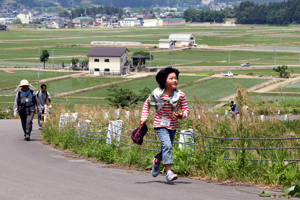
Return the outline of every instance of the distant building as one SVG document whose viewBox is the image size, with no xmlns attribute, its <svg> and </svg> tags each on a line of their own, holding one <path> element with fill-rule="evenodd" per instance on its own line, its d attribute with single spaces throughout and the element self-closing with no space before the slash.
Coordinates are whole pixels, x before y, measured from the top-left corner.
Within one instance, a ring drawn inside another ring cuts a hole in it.
<svg viewBox="0 0 300 200">
<path fill-rule="evenodd" d="M 171 34 L 169 37 L 169 39 L 160 39 L 159 42 L 159 48 L 166 49 L 170 49 L 171 47 L 172 42 L 174 43 L 174 47 L 179 47 L 192 46 L 196 44 L 195 40 L 195 36 L 192 34 Z"/>
<path fill-rule="evenodd" d="M 120 26 L 125 27 L 132 27 L 141 26 L 141 20 L 140 20 L 137 18 L 126 18 L 124 19 L 119 21 Z"/>
<path fill-rule="evenodd" d="M 129 74 L 130 72 L 130 64 L 131 62 L 127 60 L 129 50 L 125 47 L 93 47 L 91 51 L 89 52 L 87 56 L 89 57 L 89 65 L 90 75 L 93 75 L 97 76 L 102 75 L 122 75 Z"/>
<path fill-rule="evenodd" d="M 162 19 L 158 19 L 158 26 L 185 26 L 186 23 L 185 19 L 181 18 L 160 18 Z"/>
<path fill-rule="evenodd" d="M 22 24 L 30 24 L 32 21 L 32 14 L 30 13 L 28 14 L 18 14 L 17 17 L 18 18 L 20 19 Z"/>
</svg>

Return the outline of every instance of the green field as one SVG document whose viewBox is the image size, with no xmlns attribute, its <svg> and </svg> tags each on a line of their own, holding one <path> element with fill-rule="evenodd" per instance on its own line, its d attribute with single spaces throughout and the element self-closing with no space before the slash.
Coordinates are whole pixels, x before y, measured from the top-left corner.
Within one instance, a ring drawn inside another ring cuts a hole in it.
<svg viewBox="0 0 300 200">
<path fill-rule="evenodd" d="M 72 56 L 80 57 L 82 61 L 91 49 L 91 46 L 87 46 L 93 41 L 110 41 L 133 42 L 140 42 L 144 44 L 150 44 L 152 48 L 137 47 L 137 48 L 128 47 L 131 52 L 143 49 L 147 51 L 151 50 L 154 57 L 151 66 L 158 66 L 170 65 L 170 52 L 157 52 L 153 47 L 158 45 L 159 39 L 167 39 L 171 33 L 191 33 L 195 35 L 197 45 L 206 44 L 212 46 L 232 47 L 237 45 L 246 47 L 250 45 L 249 50 L 244 51 L 232 50 L 230 58 L 232 66 L 238 66 L 242 63 L 249 62 L 253 65 L 270 65 L 274 64 L 274 52 L 252 52 L 251 48 L 255 47 L 259 48 L 263 51 L 265 47 L 277 48 L 279 50 L 284 50 L 284 48 L 295 48 L 297 52 L 291 53 L 283 53 L 277 52 L 276 57 L 276 61 L 277 65 L 284 65 L 299 64 L 299 47 L 300 36 L 299 27 L 295 26 L 290 26 L 285 28 L 273 26 L 256 26 L 254 30 L 249 26 L 228 27 L 194 26 L 187 26 L 183 27 L 163 27 L 131 28 L 120 28 L 116 29 L 108 28 L 57 29 L 37 29 L 15 30 L 11 29 L 8 35 L 6 31 L 0 32 L 0 66 L 38 66 L 38 49 L 47 49 L 51 56 L 54 52 L 54 59 L 50 58 L 46 64 L 48 66 L 52 66 L 52 61 L 55 67 L 63 62 L 68 66 Z M 228 66 L 228 51 L 192 51 L 184 51 L 174 52 L 173 57 L 174 64 L 178 66 Z"/>
<path fill-rule="evenodd" d="M 147 87 L 152 90 L 159 86 L 158 85 L 155 80 L 155 76 L 151 76 L 153 77 L 142 78 L 144 79 L 135 80 L 128 82 L 120 84 L 120 88 L 127 89 L 131 90 L 132 91 L 137 94 L 139 94 L 139 90 L 141 90 L 145 87 Z M 106 87 L 94 90 L 85 92 L 72 95 L 74 97 L 107 97 L 108 93 L 109 93 Z M 200 79 L 205 78 L 205 76 L 181 76 L 180 74 L 179 79 L 179 85 L 182 84 L 194 81 Z"/>
<path fill-rule="evenodd" d="M 29 83 L 36 82 L 38 81 L 38 71 L 22 70 L 18 70 L 14 71 L 10 71 L 14 73 L 9 73 L 4 71 L 0 71 L 0 88 L 10 87 L 19 85 L 20 81 L 24 79 L 25 79 L 29 81 Z M 40 71 L 40 80 L 43 79 L 57 77 L 67 75 L 74 73 L 75 72 L 52 72 Z"/>
<path fill-rule="evenodd" d="M 201 100 L 218 100 L 222 98 L 236 93 L 236 85 L 239 84 L 243 86 L 245 88 L 249 88 L 267 81 L 266 79 L 248 79 L 236 78 L 232 79 L 228 78 L 214 78 L 197 84 L 182 88 L 182 90 L 186 95 L 188 100 L 194 100 L 194 98 L 193 94 L 195 94 L 198 99 Z"/>
</svg>

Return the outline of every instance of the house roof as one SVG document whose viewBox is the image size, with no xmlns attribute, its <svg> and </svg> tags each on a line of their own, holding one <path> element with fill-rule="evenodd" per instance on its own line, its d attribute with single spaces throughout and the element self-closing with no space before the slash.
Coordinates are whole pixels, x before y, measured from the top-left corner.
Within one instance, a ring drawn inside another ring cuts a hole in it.
<svg viewBox="0 0 300 200">
<path fill-rule="evenodd" d="M 90 57 L 121 57 L 126 51 L 130 51 L 125 47 L 93 47 L 91 51 L 89 52 L 87 56 Z"/>
<path fill-rule="evenodd" d="M 81 20 L 86 19 L 94 19 L 90 17 L 76 17 L 76 18 Z"/>
<path fill-rule="evenodd" d="M 130 57 L 132 58 L 139 59 L 145 58 L 149 58 L 146 56 L 145 56 L 139 54 L 134 56 Z"/>
</svg>

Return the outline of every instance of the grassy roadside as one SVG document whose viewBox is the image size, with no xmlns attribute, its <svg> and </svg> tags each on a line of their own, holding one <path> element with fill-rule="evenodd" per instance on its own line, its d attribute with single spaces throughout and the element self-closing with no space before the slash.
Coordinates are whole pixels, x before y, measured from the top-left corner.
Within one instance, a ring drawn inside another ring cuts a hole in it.
<svg viewBox="0 0 300 200">
<path fill-rule="evenodd" d="M 179 149 L 177 144 L 174 144 L 174 161 L 173 170 L 181 176 L 189 176 L 222 180 L 249 182 L 262 185 L 277 186 L 283 186 L 290 185 L 300 180 L 300 171 L 298 162 L 286 162 L 285 159 L 299 159 L 299 149 L 265 150 L 267 148 L 298 147 L 300 143 L 299 139 L 291 140 L 245 140 L 245 138 L 291 138 L 300 136 L 300 121 L 280 121 L 276 119 L 263 121 L 259 120 L 260 115 L 254 116 L 248 113 L 242 111 L 239 120 L 233 120 L 229 118 L 222 120 L 216 119 L 215 112 L 201 112 L 202 108 L 200 103 L 192 109 L 187 120 L 180 121 L 181 130 L 193 129 L 196 135 L 195 140 L 196 148 Z M 119 118 L 115 116 L 114 108 L 99 106 L 92 107 L 80 106 L 74 106 L 71 111 L 62 106 L 56 108 L 50 120 L 43 131 L 43 139 L 47 142 L 55 146 L 66 149 L 87 157 L 92 157 L 103 162 L 120 164 L 126 167 L 136 167 L 142 169 L 150 170 L 152 166 L 152 160 L 155 152 L 144 150 L 137 146 L 131 147 L 121 144 L 119 149 L 115 144 L 107 145 L 104 140 L 86 140 L 78 138 L 78 131 L 75 124 L 62 129 L 58 128 L 60 113 L 69 112 L 79 112 L 79 119 L 88 119 L 92 121 L 92 126 L 102 125 L 106 124 L 111 120 L 122 120 L 125 128 L 130 129 L 134 129 L 139 126 L 139 118 L 141 109 L 129 109 L 130 113 L 130 117 L 126 119 L 123 109 Z M 255 103 L 248 95 L 245 91 L 241 90 L 240 94 L 236 100 L 241 104 L 245 102 L 250 106 L 254 106 L 255 114 L 260 109 L 268 108 L 270 114 L 276 115 L 277 108 L 267 102 L 263 105 L 254 105 Z M 91 127 L 90 132 L 85 136 L 93 138 L 101 138 L 106 137 L 106 131 L 105 127 Z M 160 143 L 144 142 L 142 148 L 160 149 Z M 206 136 L 232 138 L 239 138 L 242 140 L 233 140 L 206 138 L 200 136 Z M 150 134 L 155 132 L 152 127 L 153 120 L 153 116 L 148 119 L 149 130 Z M 158 140 L 157 136 L 153 135 L 145 135 L 146 139 L 151 140 Z M 130 138 L 122 138 L 121 142 L 133 145 L 132 142 Z M 123 130 L 121 135 L 130 136 L 131 131 Z M 179 134 L 176 134 L 175 141 L 179 141 Z M 108 113 L 108 119 L 103 116 L 105 112 Z M 225 160 L 222 158 L 230 158 L 235 160 Z M 214 147 L 228 147 L 224 149 Z M 251 159 L 262 161 L 250 161 Z M 105 131 L 105 133 L 101 133 L 100 130 Z M 163 167 L 160 172 L 164 172 Z M 201 119 L 197 118 L 200 114 Z"/>
</svg>

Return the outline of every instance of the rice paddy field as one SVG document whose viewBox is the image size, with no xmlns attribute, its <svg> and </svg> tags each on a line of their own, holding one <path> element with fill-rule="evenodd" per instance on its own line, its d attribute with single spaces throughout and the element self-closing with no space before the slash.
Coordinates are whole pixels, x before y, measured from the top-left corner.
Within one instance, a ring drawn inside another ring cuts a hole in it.
<svg viewBox="0 0 300 200">
<path fill-rule="evenodd" d="M 8 67 L 12 68 L 33 67 L 43 67 L 43 63 L 39 63 L 39 50 L 46 49 L 51 53 L 45 67 L 54 69 L 63 62 L 68 67 L 72 57 L 76 57 L 83 61 L 92 47 L 89 43 L 97 41 L 141 42 L 143 46 L 128 46 L 130 57 L 135 51 L 142 50 L 151 52 L 154 58 L 151 62 L 151 67 L 162 66 L 169 66 L 172 58 L 173 65 L 181 71 L 179 84 L 188 84 L 181 88 L 186 94 L 189 101 L 194 102 L 194 93 L 200 101 L 215 102 L 224 97 L 234 94 L 236 90 L 236 85 L 241 84 L 245 89 L 268 81 L 257 76 L 269 77 L 275 74 L 272 69 L 276 56 L 276 65 L 294 65 L 292 76 L 298 76 L 300 72 L 300 50 L 299 46 L 300 36 L 300 26 L 281 27 L 265 26 L 256 26 L 252 28 L 248 26 L 227 27 L 217 26 L 186 26 L 184 27 L 159 27 L 137 28 L 101 28 L 59 29 L 23 29 L 4 31 L 0 31 L 0 66 L 4 68 Z M 62 93 L 104 84 L 117 82 L 124 79 L 118 77 L 112 78 L 78 77 L 80 78 L 67 78 L 46 83 L 55 103 L 80 104 L 108 104 L 105 98 L 108 94 L 107 87 L 74 94 L 58 98 L 54 96 Z M 1 106 L 7 105 L 13 101 L 14 89 L 4 90 L 2 88 L 17 86 L 21 79 L 27 79 L 30 83 L 38 81 L 37 71 L 17 70 L 4 71 L 0 70 L 0 95 Z M 167 39 L 172 33 L 187 33 L 195 35 L 197 44 L 205 48 L 175 51 L 157 49 L 159 39 Z M 198 83 L 192 82 L 209 76 L 211 72 L 197 76 L 197 68 L 205 66 L 213 68 L 224 67 L 239 66 L 245 62 L 250 62 L 254 68 L 242 68 L 238 70 L 231 70 L 239 79 L 225 79 L 215 78 Z M 154 76 L 131 81 L 118 85 L 122 88 L 131 90 L 137 93 L 146 86 L 152 90 L 157 86 Z M 280 89 L 276 94 L 253 94 L 254 98 L 259 101 L 264 97 L 268 99 L 282 99 L 280 92 L 290 92 L 294 94 L 284 95 L 286 99 L 298 98 L 299 86 L 288 86 Z M 54 70 L 50 72 L 41 71 L 40 79 L 56 77 L 75 73 L 68 71 L 59 72 Z M 194 67 L 195 71 L 184 72 L 183 67 Z M 269 69 L 255 69 L 255 66 L 269 66 Z M 243 78 L 243 75 L 252 75 L 252 79 Z M 33 84 L 38 89 L 40 84 Z M 186 73 L 192 74 L 192 76 L 183 75 Z M 145 65 L 150 66 L 148 60 Z M 3 95 L 10 95 L 9 98 Z"/>
<path fill-rule="evenodd" d="M 276 58 L 277 65 L 300 65 L 300 50 L 299 46 L 300 34 L 298 26 L 279 27 L 265 26 L 256 26 L 254 29 L 249 26 L 225 27 L 219 26 L 187 26 L 183 27 L 159 27 L 137 28 L 92 28 L 70 29 L 35 29 L 17 30 L 11 29 L 8 34 L 4 31 L 0 31 L 0 66 L 4 67 L 9 66 L 31 66 L 38 67 L 38 62 L 39 50 L 43 49 L 47 49 L 52 57 L 46 63 L 47 66 L 61 66 L 62 61 L 66 64 L 70 63 L 71 57 L 77 57 L 83 60 L 91 49 L 91 41 L 98 41 L 140 42 L 148 47 L 142 46 L 128 47 L 131 53 L 138 50 L 150 51 L 154 57 L 151 66 L 164 66 L 170 64 L 170 51 L 162 51 L 156 48 L 160 39 L 167 39 L 171 33 L 184 33 L 195 34 L 197 45 L 208 45 L 204 47 L 217 47 L 217 50 L 212 50 L 188 51 L 173 51 L 173 64 L 179 67 L 186 66 L 228 66 L 229 57 L 228 54 L 230 50 L 230 65 L 237 66 L 245 62 L 251 62 L 252 65 L 274 65 L 274 54 L 273 49 L 277 49 Z M 243 51 L 236 49 L 240 47 Z"/>
</svg>

